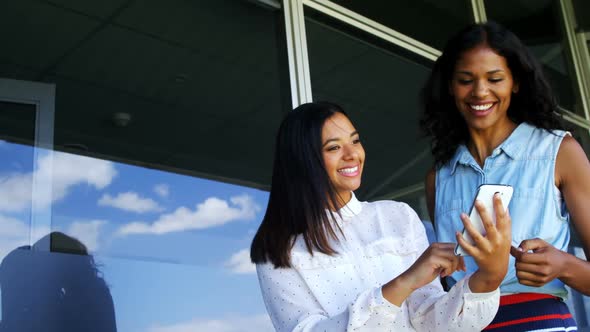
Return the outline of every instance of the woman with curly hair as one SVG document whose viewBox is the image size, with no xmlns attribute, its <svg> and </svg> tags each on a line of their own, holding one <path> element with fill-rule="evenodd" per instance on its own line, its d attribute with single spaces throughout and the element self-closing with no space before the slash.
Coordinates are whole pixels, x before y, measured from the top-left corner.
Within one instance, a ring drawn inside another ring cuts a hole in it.
<svg viewBox="0 0 590 332">
<path fill-rule="evenodd" d="M 360 202 L 352 192 L 360 187 L 365 158 L 365 153 L 358 132 L 340 106 L 324 102 L 302 104 L 286 116 L 277 133 L 271 189 L 266 213 L 251 245 L 251 259 L 256 265 L 261 291 L 268 312 L 277 331 L 479 331 L 491 321 L 498 307 L 500 293 L 497 289 L 507 270 L 510 245 L 510 220 L 498 197 L 495 207 L 499 214 L 497 225 L 493 224 L 491 218 L 484 218 L 489 237 L 479 237 L 475 245 L 465 248 L 479 265 L 479 269 L 461 280 L 446 294 L 438 278 L 463 268 L 462 259 L 453 254 L 454 245 L 450 243 L 436 243 L 429 246 L 423 225 L 417 215 L 407 204 L 392 201 Z M 469 233 L 477 237 L 477 231 L 471 228 Z"/>
<path fill-rule="evenodd" d="M 569 226 L 570 220 L 579 234 L 587 257 L 590 256 L 590 164 L 582 148 L 561 125 L 561 117 L 553 94 L 539 64 L 515 35 L 495 22 L 469 25 L 450 39 L 436 63 L 422 93 L 424 112 L 420 127 L 430 138 L 435 165 L 426 176 L 426 191 L 429 210 L 439 242 L 451 242 L 462 228 L 461 222 L 471 205 L 478 186 L 482 184 L 506 184 L 514 187 L 514 194 L 508 209 L 512 219 L 512 245 L 509 271 L 501 286 L 501 305 L 495 320 L 485 329 L 492 331 L 515 331 L 549 329 L 553 331 L 575 331 L 575 323 L 562 299 L 567 295 L 566 285 L 590 296 L 590 263 L 567 253 L 570 236 Z M 464 276 L 466 272 L 458 271 L 446 279 L 450 286 Z M 471 258 L 465 257 L 467 273 L 474 271 L 476 266 Z"/>
</svg>

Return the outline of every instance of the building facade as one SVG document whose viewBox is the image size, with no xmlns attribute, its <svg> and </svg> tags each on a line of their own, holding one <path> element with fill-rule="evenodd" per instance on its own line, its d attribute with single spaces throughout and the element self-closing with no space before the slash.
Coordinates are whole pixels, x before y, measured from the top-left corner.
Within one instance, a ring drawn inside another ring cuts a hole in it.
<svg viewBox="0 0 590 332">
<path fill-rule="evenodd" d="M 1 331 L 130 331 L 134 332 L 197 331 L 273 331 L 258 289 L 254 267 L 249 261 L 248 247 L 265 211 L 271 174 L 274 136 L 283 115 L 297 105 L 314 100 L 329 100 L 342 105 L 357 125 L 368 156 L 363 184 L 356 195 L 365 200 L 392 199 L 408 202 L 427 223 L 422 180 L 432 162 L 427 141 L 420 136 L 418 94 L 447 37 L 468 23 L 495 20 L 514 31 L 542 62 L 577 139 L 590 153 L 590 6 L 586 0 L 362 0 L 115 0 L 93 1 L 49 0 L 13 0 L 0 3 L 0 255 Z M 588 327 L 589 302 L 577 294 L 568 300 L 582 330 Z M 583 256 L 576 240 L 571 251 Z"/>
</svg>

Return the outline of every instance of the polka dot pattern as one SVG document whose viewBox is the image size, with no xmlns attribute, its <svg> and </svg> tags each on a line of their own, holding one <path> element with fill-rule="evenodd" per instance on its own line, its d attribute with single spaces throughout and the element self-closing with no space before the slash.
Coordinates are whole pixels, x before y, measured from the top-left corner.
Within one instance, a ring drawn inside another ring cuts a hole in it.
<svg viewBox="0 0 590 332">
<path fill-rule="evenodd" d="M 446 294 L 437 280 L 416 291 L 398 308 L 382 297 L 381 286 L 405 271 L 428 246 L 425 230 L 416 213 L 406 204 L 392 201 L 360 202 L 354 197 L 341 211 L 342 218 L 336 220 L 344 234 L 343 238 L 332 243 L 338 254 L 331 256 L 319 253 L 309 254 L 302 239 L 297 239 L 291 254 L 293 268 L 275 268 L 269 264 L 258 264 L 257 270 L 262 293 L 267 309 L 277 331 L 479 331 L 493 319 L 499 302 L 499 292 L 472 295 L 464 278 Z"/>
</svg>

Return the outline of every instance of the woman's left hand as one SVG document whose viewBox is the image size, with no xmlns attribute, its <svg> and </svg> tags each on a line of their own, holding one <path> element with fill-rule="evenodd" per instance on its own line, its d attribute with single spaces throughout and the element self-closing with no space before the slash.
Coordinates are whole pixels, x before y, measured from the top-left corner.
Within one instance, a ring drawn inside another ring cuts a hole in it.
<svg viewBox="0 0 590 332">
<path fill-rule="evenodd" d="M 542 239 L 536 238 L 522 241 L 518 248 L 512 247 L 510 253 L 516 260 L 515 266 L 516 270 L 516 275 L 520 283 L 527 286 L 540 287 L 553 280 L 560 277 L 565 268 L 564 264 L 566 260 L 564 256 L 565 252 L 557 249 Z"/>
<path fill-rule="evenodd" d="M 479 233 L 471 223 L 469 218 L 464 212 L 461 216 L 465 229 L 474 240 L 474 245 L 470 244 L 463 237 L 461 233 L 457 232 L 456 236 L 458 243 L 476 262 L 478 266 L 478 270 L 472 275 L 469 282 L 469 286 L 473 292 L 479 293 L 492 291 L 498 287 L 507 273 L 510 247 L 511 231 L 511 219 L 507 210 L 503 207 L 502 202 L 498 194 L 495 194 L 493 198 L 494 210 L 496 217 L 496 224 L 494 224 L 491 213 L 493 211 L 487 211 L 482 203 L 478 201 L 475 202 L 475 206 L 480 216 L 486 232 L 485 236 Z"/>
</svg>

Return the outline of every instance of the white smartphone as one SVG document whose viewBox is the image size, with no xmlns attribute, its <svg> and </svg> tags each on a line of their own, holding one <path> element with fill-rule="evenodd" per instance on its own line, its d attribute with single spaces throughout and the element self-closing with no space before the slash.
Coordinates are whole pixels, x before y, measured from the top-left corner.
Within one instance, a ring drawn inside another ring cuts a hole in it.
<svg viewBox="0 0 590 332">
<path fill-rule="evenodd" d="M 485 235 L 485 228 L 478 212 L 474 205 L 476 200 L 480 200 L 483 204 L 487 212 L 491 213 L 493 222 L 495 223 L 496 219 L 493 202 L 493 195 L 499 192 L 504 209 L 507 209 L 513 194 L 513 189 L 511 185 L 491 184 L 483 184 L 479 186 L 472 205 L 469 217 L 475 229 L 482 234 Z M 455 254 L 461 256 L 469 256 L 458 243 L 455 249 Z M 464 228 L 462 234 L 462 236 L 471 244 L 475 244 L 472 238 Z"/>
</svg>

